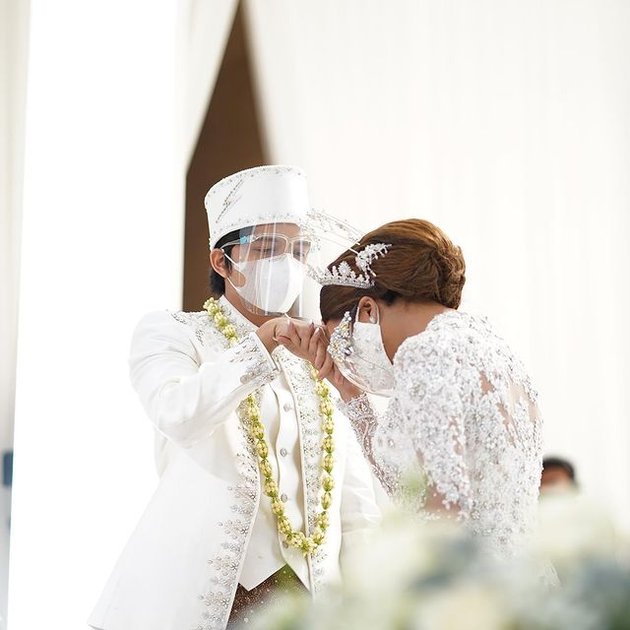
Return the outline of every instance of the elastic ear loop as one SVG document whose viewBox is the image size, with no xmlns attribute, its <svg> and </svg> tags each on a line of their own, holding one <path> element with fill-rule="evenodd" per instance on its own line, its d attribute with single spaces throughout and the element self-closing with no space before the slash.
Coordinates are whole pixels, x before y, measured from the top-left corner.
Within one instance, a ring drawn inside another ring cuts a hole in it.
<svg viewBox="0 0 630 630">
<path fill-rule="evenodd" d="M 225 258 L 232 263 L 232 269 L 235 269 L 244 276 L 247 282 L 247 277 L 240 271 L 238 267 L 241 263 L 236 261 L 222 248 L 220 248 Z M 233 289 L 240 295 L 239 290 L 243 287 L 237 287 L 233 282 L 229 276 L 227 276 L 223 279 L 228 282 L 229 282 Z"/>
<path fill-rule="evenodd" d="M 354 322 L 357 322 L 360 312 L 359 303 L 357 303 L 351 312 L 351 316 Z M 377 305 L 376 315 L 376 319 L 373 315 L 370 315 L 369 322 L 373 324 L 379 324 L 380 320 L 380 312 Z"/>
</svg>

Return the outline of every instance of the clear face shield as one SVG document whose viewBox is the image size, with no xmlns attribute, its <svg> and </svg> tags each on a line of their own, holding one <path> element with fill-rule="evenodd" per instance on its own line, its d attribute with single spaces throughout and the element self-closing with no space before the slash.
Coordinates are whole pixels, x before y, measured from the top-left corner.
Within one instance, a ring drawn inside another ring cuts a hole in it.
<svg viewBox="0 0 630 630">
<path fill-rule="evenodd" d="M 323 213 L 312 211 L 300 225 L 293 223 L 270 223 L 242 228 L 238 233 L 238 237 L 220 247 L 232 267 L 226 280 L 234 287 L 246 307 L 255 315 L 274 316 L 285 314 L 298 318 L 307 315 L 311 319 L 318 319 L 317 297 L 320 286 L 312 279 L 317 270 L 325 268 L 326 262 L 360 238 L 360 233 L 353 228 Z"/>
<path fill-rule="evenodd" d="M 313 238 L 304 227 L 289 223 L 271 223 L 243 228 L 238 232 L 238 238 L 225 244 L 221 248 L 231 267 L 226 281 L 232 285 L 248 309 L 256 315 L 275 316 L 287 313 L 300 316 L 299 299 L 302 292 L 307 262 L 312 248 Z"/>
</svg>

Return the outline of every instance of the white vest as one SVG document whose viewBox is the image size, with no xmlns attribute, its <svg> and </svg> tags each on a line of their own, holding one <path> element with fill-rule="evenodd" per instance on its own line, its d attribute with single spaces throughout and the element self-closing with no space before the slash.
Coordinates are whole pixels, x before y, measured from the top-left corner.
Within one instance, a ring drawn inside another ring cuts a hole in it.
<svg viewBox="0 0 630 630">
<path fill-rule="evenodd" d="M 280 374 L 263 392 L 261 406 L 270 452 L 269 460 L 274 470 L 274 478 L 279 480 L 281 498 L 284 502 L 287 515 L 295 528 L 301 530 L 304 525 L 304 509 L 303 492 L 301 486 L 301 463 L 299 439 L 299 432 L 295 407 L 289 386 L 284 375 Z M 307 588 L 311 588 L 307 563 L 302 554 L 288 549 L 279 536 L 276 524 L 276 519 L 271 510 L 271 500 L 263 494 L 253 525 L 249 543 L 239 581 L 246 589 L 251 590 L 286 564 L 290 566 Z"/>
<path fill-rule="evenodd" d="M 249 589 L 288 563 L 314 595 L 325 584 L 340 579 L 340 554 L 379 522 L 371 474 L 345 417 L 335 415 L 335 486 L 326 541 L 311 558 L 305 559 L 299 550 L 282 546 L 269 507 L 269 499 L 262 493 L 257 459 L 238 412 L 239 404 L 251 393 L 259 392 L 272 452 L 270 458 L 286 501 L 287 514 L 294 526 L 312 530 L 320 506 L 321 416 L 308 365 L 279 348 L 272 359 L 253 332 L 255 328 L 224 300 L 220 302 L 236 325 L 241 342 L 232 348 L 210 322 L 207 313 L 151 313 L 140 322 L 134 335 L 130 361 L 132 382 L 148 414 L 161 435 L 158 441 L 158 463 L 161 473 L 158 488 L 122 554 L 89 621 L 92 627 L 107 630 L 211 630 L 225 628 L 238 582 Z"/>
</svg>

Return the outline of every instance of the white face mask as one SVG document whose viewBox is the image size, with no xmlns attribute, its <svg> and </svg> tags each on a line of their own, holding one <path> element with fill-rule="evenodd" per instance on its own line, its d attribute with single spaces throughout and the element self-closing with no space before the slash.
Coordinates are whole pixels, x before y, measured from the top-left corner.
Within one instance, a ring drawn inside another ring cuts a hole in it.
<svg viewBox="0 0 630 630">
<path fill-rule="evenodd" d="M 235 269 L 245 277 L 245 283 L 241 286 L 237 286 L 227 278 L 242 299 L 266 314 L 279 313 L 286 313 L 290 308 L 302 291 L 305 271 L 304 264 L 295 259 L 291 254 L 285 254 L 275 257 L 237 262 L 228 257 Z"/>
<path fill-rule="evenodd" d="M 366 323 L 360 322 L 357 318 L 351 326 L 353 332 L 349 335 L 351 320 L 348 312 L 331 337 L 331 354 L 342 374 L 351 382 L 367 392 L 383 396 L 391 396 L 395 387 L 394 371 L 393 366 L 386 353 L 383 342 L 380 326 L 377 318 L 376 322 Z"/>
</svg>

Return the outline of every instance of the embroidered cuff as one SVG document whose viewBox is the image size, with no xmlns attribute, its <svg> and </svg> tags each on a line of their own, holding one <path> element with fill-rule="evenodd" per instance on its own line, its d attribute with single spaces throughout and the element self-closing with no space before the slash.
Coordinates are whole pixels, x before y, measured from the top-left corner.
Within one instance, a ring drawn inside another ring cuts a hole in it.
<svg viewBox="0 0 630 630">
<path fill-rule="evenodd" d="M 364 393 L 347 402 L 339 401 L 338 405 L 341 412 L 349 419 L 360 445 L 366 452 L 371 450 L 371 441 L 377 426 L 377 416 L 367 395 Z"/>
<path fill-rule="evenodd" d="M 259 387 L 272 381 L 278 375 L 278 367 L 264 346 L 262 342 L 256 334 L 253 332 L 245 336 L 241 342 L 232 348 L 232 355 L 229 362 L 242 364 L 243 371 L 241 375 L 240 380 L 243 385 L 250 384 Z"/>
</svg>

